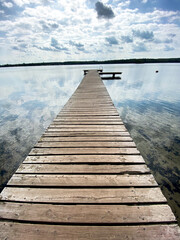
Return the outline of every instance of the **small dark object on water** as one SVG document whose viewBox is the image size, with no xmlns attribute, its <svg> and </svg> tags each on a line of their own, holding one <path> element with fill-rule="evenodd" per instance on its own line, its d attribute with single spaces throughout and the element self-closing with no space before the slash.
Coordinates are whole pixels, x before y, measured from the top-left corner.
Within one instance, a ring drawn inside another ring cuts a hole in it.
<svg viewBox="0 0 180 240">
<path fill-rule="evenodd" d="M 156 74 L 157 73 L 160 71 L 156 70 Z"/>
</svg>

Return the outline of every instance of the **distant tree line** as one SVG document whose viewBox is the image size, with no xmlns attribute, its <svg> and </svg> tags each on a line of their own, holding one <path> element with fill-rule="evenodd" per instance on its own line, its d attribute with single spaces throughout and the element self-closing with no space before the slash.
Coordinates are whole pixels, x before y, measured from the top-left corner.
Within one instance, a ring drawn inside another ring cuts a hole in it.
<svg viewBox="0 0 180 240">
<path fill-rule="evenodd" d="M 78 65 L 97 64 L 128 64 L 132 63 L 135 64 L 154 63 L 180 63 L 180 58 L 159 58 L 155 59 L 147 58 L 143 58 L 141 59 L 126 59 L 114 60 L 96 61 L 75 61 L 57 62 L 50 62 L 32 63 L 13 64 L 8 64 L 0 65 L 0 67 L 16 67 L 33 66 L 37 66 L 62 65 Z"/>
</svg>

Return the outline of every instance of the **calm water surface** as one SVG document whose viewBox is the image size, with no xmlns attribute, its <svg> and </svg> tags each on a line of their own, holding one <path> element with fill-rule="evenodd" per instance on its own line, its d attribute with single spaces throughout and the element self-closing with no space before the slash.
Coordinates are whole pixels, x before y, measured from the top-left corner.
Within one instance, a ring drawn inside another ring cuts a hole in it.
<svg viewBox="0 0 180 240">
<path fill-rule="evenodd" d="M 150 168 L 161 188 L 177 218 L 180 218 L 180 189 L 179 185 L 180 167 L 180 83 L 180 64 L 144 64 L 140 65 L 130 64 L 124 65 L 103 65 L 104 71 L 122 71 L 122 81 L 104 81 L 105 84 L 126 126 L 137 145 L 147 164 Z M 1 176 L 0 183 L 2 187 L 11 176 L 47 127 L 66 102 L 77 87 L 83 76 L 83 69 L 99 68 L 99 65 L 93 65 L 85 66 L 57 66 L 13 68 L 8 68 L 0 69 L 0 168 Z"/>
</svg>

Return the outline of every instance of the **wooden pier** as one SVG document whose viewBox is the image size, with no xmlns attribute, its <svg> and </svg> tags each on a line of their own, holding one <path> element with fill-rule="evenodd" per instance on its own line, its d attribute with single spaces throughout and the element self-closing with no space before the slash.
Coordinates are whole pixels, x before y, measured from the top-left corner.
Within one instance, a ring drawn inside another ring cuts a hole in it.
<svg viewBox="0 0 180 240">
<path fill-rule="evenodd" d="M 176 220 L 159 187 L 122 122 L 105 87 L 97 70 L 87 71 L 80 85 L 64 107 L 51 124 L 9 181 L 1 194 L 0 207 L 0 239 L 7 240 L 15 239 L 22 240 L 51 239 L 76 240 L 102 240 L 106 239 L 121 240 L 129 239 L 145 240 L 158 239 L 156 240 L 180 239 L 180 233 Z"/>
</svg>

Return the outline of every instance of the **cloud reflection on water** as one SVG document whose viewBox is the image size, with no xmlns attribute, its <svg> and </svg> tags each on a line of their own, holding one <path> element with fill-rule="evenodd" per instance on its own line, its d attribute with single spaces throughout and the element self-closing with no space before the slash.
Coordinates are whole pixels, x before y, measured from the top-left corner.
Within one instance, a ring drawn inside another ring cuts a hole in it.
<svg viewBox="0 0 180 240">
<path fill-rule="evenodd" d="M 122 81 L 104 81 L 111 96 L 123 120 L 159 184 L 161 185 L 164 193 L 169 200 L 173 211 L 176 212 L 176 216 L 180 216 L 180 191 L 179 187 L 180 165 L 179 160 L 180 151 L 179 147 L 180 137 L 180 98 L 179 81 L 180 71 L 179 64 L 155 64 L 129 65 L 104 65 L 104 71 L 122 71 Z M 100 67 L 96 65 L 82 66 L 68 66 L 34 67 L 16 68 L 0 69 L 0 158 L 1 184 L 5 183 L 23 160 L 45 129 L 67 101 L 78 85 L 83 76 L 83 69 L 93 69 Z"/>
<path fill-rule="evenodd" d="M 147 164 L 150 168 L 157 181 L 160 185 L 174 212 L 180 224 L 180 189 L 179 185 L 180 167 L 180 149 L 179 145 L 180 141 L 180 93 L 179 82 L 180 70 L 179 65 L 174 64 L 166 65 L 161 64 L 155 65 L 131 65 L 127 70 L 127 66 L 120 68 L 123 72 L 122 81 L 106 81 L 107 88 L 126 126 L 134 140 L 138 148 L 145 159 Z M 159 74 L 155 73 L 156 69 L 159 69 Z"/>
<path fill-rule="evenodd" d="M 0 116 L 1 114 L 0 123 L 0 161 L 1 179 L 0 184 L 4 184 L 9 178 L 23 160 L 45 129 L 67 101 L 77 86 L 82 77 L 78 70 L 66 66 L 66 69 L 58 67 L 32 67 L 28 68 L 18 68 L 0 69 Z"/>
</svg>

